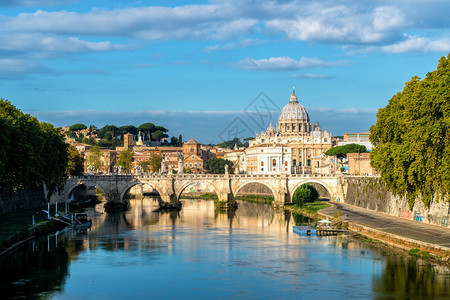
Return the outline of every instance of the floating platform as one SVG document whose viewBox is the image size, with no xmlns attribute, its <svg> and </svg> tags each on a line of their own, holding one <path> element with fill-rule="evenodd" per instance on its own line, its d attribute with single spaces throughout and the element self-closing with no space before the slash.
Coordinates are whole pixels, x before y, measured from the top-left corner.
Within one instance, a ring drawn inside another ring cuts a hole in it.
<svg viewBox="0 0 450 300">
<path fill-rule="evenodd" d="M 343 229 L 315 229 L 308 226 L 294 226 L 293 228 L 293 232 L 300 235 L 305 235 L 309 236 L 310 235 L 325 236 L 336 235 L 344 233 L 348 233 L 350 231 Z"/>
</svg>

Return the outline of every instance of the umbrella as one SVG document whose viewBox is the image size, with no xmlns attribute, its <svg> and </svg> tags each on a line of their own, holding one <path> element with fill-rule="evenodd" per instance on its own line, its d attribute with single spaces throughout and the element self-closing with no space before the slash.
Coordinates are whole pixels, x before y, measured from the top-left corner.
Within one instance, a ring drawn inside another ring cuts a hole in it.
<svg viewBox="0 0 450 300">
<path fill-rule="evenodd" d="M 331 221 L 327 220 L 321 220 L 319 221 L 317 222 L 319 223 L 326 224 L 333 223 Z"/>
</svg>

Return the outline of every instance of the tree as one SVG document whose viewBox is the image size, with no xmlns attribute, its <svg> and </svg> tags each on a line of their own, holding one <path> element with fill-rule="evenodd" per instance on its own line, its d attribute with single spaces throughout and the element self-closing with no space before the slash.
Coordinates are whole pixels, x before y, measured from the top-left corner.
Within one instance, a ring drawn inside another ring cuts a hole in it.
<svg viewBox="0 0 450 300">
<path fill-rule="evenodd" d="M 178 144 L 179 142 L 178 146 L 181 147 L 183 146 L 182 135 L 180 134 L 178 138 Z"/>
<path fill-rule="evenodd" d="M 293 203 L 299 206 L 302 206 L 307 203 L 316 201 L 317 200 L 319 195 L 316 189 L 312 186 L 308 184 L 303 184 L 294 192 L 292 200 Z"/>
<path fill-rule="evenodd" d="M 161 141 L 161 139 L 169 137 L 168 136 L 168 135 L 162 131 L 160 130 L 158 130 L 154 132 L 153 131 L 152 136 L 153 138 L 158 141 Z"/>
<path fill-rule="evenodd" d="M 138 128 L 138 130 L 146 134 L 148 138 L 148 139 L 151 143 L 151 134 L 156 131 L 155 129 L 155 125 L 152 123 L 142 123 Z"/>
<path fill-rule="evenodd" d="M 96 132 L 100 138 L 105 138 L 110 141 L 116 138 L 116 137 L 119 133 L 119 128 L 114 125 L 106 125 Z"/>
<path fill-rule="evenodd" d="M 88 166 L 91 165 L 95 168 L 94 169 L 98 171 L 100 168 L 102 164 L 101 162 L 101 158 L 100 147 L 97 145 L 93 147 L 88 151 L 87 160 L 87 162 Z"/>
<path fill-rule="evenodd" d="M 73 125 L 69 127 L 69 131 L 75 132 L 78 131 L 82 130 L 87 129 L 87 126 L 83 124 L 79 123 L 75 124 L 73 124 Z"/>
<path fill-rule="evenodd" d="M 238 138 L 234 138 L 234 139 L 227 141 L 221 143 L 217 145 L 218 147 L 223 148 L 228 148 L 232 149 L 236 144 L 239 147 L 241 147 L 245 145 L 239 141 L 241 140 Z"/>
<path fill-rule="evenodd" d="M 49 189 L 50 193 L 58 187 L 62 187 L 65 182 L 66 176 L 65 172 L 68 158 L 67 147 L 59 128 L 57 129 L 48 123 L 41 123 L 35 118 L 28 114 L 24 114 L 7 100 L 0 99 L 0 180 L 0 187 L 15 190 L 26 187 L 33 187 L 41 185 L 44 182 Z"/>
<path fill-rule="evenodd" d="M 367 150 L 365 146 L 357 144 L 352 143 L 346 145 L 333 147 L 325 152 L 325 155 L 332 156 L 336 156 L 339 160 L 342 166 L 342 160 L 347 157 L 348 152 L 349 153 L 362 153 L 367 152 Z M 345 171 L 346 170 L 342 167 L 341 168 L 341 172 Z"/>
<path fill-rule="evenodd" d="M 208 170 L 208 173 L 217 174 L 224 174 L 225 172 L 225 165 L 228 165 L 229 174 L 234 172 L 233 168 L 233 164 L 234 163 L 229 160 L 224 159 L 215 157 L 213 157 L 208 160 L 207 161 L 205 165 L 206 170 Z"/>
<path fill-rule="evenodd" d="M 161 167 L 161 163 L 163 158 L 159 153 L 154 152 L 150 154 L 149 161 L 149 170 L 152 172 L 159 172 Z"/>
<path fill-rule="evenodd" d="M 170 145 L 173 146 L 178 146 L 179 142 L 179 140 L 174 136 L 173 135 L 170 139 Z"/>
<path fill-rule="evenodd" d="M 134 134 L 132 135 L 137 135 L 138 133 L 138 128 L 132 125 L 126 125 L 124 126 L 119 127 L 119 132 L 122 136 L 127 133 Z"/>
<path fill-rule="evenodd" d="M 67 150 L 68 150 L 68 163 L 66 169 L 66 174 L 69 176 L 78 176 L 83 175 L 84 171 L 83 163 L 83 159 L 78 151 L 74 146 L 70 145 L 69 146 Z"/>
<path fill-rule="evenodd" d="M 372 167 L 379 171 L 388 189 L 401 196 L 406 195 L 411 209 L 414 205 L 416 199 L 419 195 L 427 208 L 433 198 L 448 198 L 450 191 L 450 178 L 448 170 L 450 169 L 450 54 L 440 59 L 436 70 L 427 74 L 423 81 L 418 77 L 414 77 L 406 83 L 403 90 L 392 97 L 386 107 L 379 109 L 376 124 L 370 128 L 370 139 L 374 147 L 370 155 Z"/>
<path fill-rule="evenodd" d="M 131 150 L 127 149 L 120 152 L 119 157 L 117 164 L 118 166 L 122 166 L 125 173 L 130 173 L 133 159 L 134 152 Z"/>
</svg>

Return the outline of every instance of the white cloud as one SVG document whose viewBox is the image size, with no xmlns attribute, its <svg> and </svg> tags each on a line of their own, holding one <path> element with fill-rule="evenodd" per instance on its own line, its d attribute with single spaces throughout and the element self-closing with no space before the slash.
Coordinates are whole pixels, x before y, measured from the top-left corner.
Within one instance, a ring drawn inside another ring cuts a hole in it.
<svg viewBox="0 0 450 300">
<path fill-rule="evenodd" d="M 205 48 L 205 51 L 208 52 L 222 51 L 229 50 L 245 48 L 250 46 L 263 44 L 265 41 L 253 39 L 244 39 L 237 42 L 230 42 L 222 44 L 218 44 L 213 46 L 209 46 Z"/>
<path fill-rule="evenodd" d="M 263 71 L 289 71 L 302 69 L 319 68 L 323 68 L 344 65 L 349 62 L 338 61 L 340 62 L 329 62 L 325 61 L 315 58 L 310 58 L 302 57 L 299 61 L 289 57 L 273 57 L 266 59 L 261 59 L 257 60 L 252 58 L 247 58 L 240 61 L 234 64 L 235 67 L 246 70 Z"/>
<path fill-rule="evenodd" d="M 313 79 L 328 79 L 333 78 L 329 75 L 317 74 L 293 74 L 288 77 L 295 78 Z"/>
<path fill-rule="evenodd" d="M 446 52 L 450 51 L 450 38 L 436 38 L 438 39 L 416 36 L 408 36 L 406 40 L 390 45 L 378 47 L 368 47 L 367 50 L 374 51 L 380 51 L 388 53 L 394 53 L 417 52 Z"/>
</svg>

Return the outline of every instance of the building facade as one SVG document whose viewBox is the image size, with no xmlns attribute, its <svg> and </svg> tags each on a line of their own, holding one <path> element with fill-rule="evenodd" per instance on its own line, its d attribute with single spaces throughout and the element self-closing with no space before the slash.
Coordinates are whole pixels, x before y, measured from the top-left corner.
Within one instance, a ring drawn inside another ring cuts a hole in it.
<svg viewBox="0 0 450 300">
<path fill-rule="evenodd" d="M 246 172 L 261 172 L 261 166 L 255 169 L 255 162 L 264 160 L 264 152 L 253 151 L 254 147 L 274 148 L 273 152 L 284 156 L 280 156 L 276 159 L 286 164 L 286 154 L 289 153 L 288 171 L 285 167 L 280 166 L 279 170 L 288 173 L 300 174 L 319 173 L 330 173 L 331 165 L 330 158 L 323 153 L 335 145 L 331 134 L 321 128 L 318 122 L 313 125 L 311 124 L 307 110 L 298 102 L 298 98 L 294 90 L 291 96 L 288 104 L 284 106 L 279 115 L 277 129 L 271 124 L 269 126 L 266 131 L 256 134 L 255 139 L 249 141 L 250 147 L 246 150 L 245 157 Z M 263 172 L 268 172 L 274 168 L 266 167 Z"/>
</svg>

